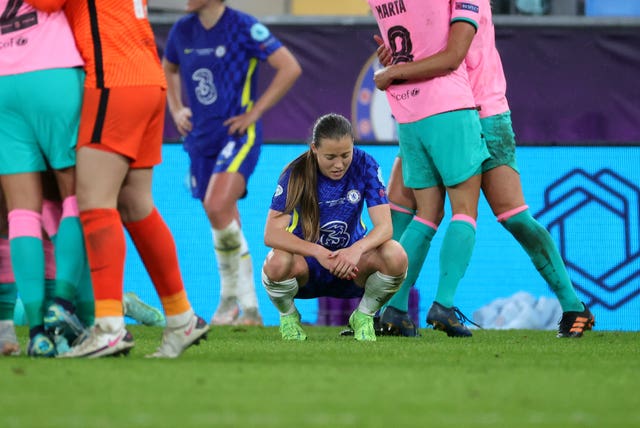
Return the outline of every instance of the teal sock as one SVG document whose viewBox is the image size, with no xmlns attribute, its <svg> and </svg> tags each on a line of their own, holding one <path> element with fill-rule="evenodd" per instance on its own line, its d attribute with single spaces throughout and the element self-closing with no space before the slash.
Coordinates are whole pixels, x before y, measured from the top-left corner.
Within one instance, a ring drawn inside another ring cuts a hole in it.
<svg viewBox="0 0 640 428">
<path fill-rule="evenodd" d="M 466 221 L 452 220 L 449 225 L 442 243 L 440 254 L 440 268 L 439 281 L 435 301 L 448 308 L 453 306 L 454 298 L 458 284 L 464 275 L 468 266 L 473 250 L 475 243 L 476 230 L 473 225 Z"/>
<path fill-rule="evenodd" d="M 95 304 L 91 278 L 88 262 L 85 262 L 78 286 L 76 297 L 76 314 L 82 323 L 87 327 L 94 325 L 95 315 Z"/>
<path fill-rule="evenodd" d="M 528 209 L 502 222 L 503 226 L 512 234 L 529 256 L 538 271 L 558 298 L 564 312 L 571 311 L 583 311 L 584 307 L 576 293 L 564 263 L 554 242 L 548 231 L 530 214 Z"/>
<path fill-rule="evenodd" d="M 435 229 L 419 221 L 415 220 L 410 222 L 400 240 L 400 243 L 405 250 L 408 256 L 408 268 L 407 275 L 400 288 L 392 297 L 388 302 L 388 306 L 392 306 L 400 311 L 408 312 L 409 294 L 418 277 L 430 248 L 431 241 L 436 233 Z"/>
<path fill-rule="evenodd" d="M 393 234 L 391 238 L 399 242 L 404 232 L 411 222 L 414 216 L 413 210 L 411 210 L 408 208 L 396 204 L 394 204 L 410 212 L 399 211 L 392 209 L 391 212 L 391 217 L 393 229 Z"/>
<path fill-rule="evenodd" d="M 11 260 L 18 291 L 22 300 L 29 325 L 31 329 L 43 325 L 45 289 L 44 287 L 45 263 L 43 247 L 41 239 L 29 236 L 20 236 L 10 240 Z"/>
<path fill-rule="evenodd" d="M 79 284 L 86 258 L 86 254 L 84 246 L 84 238 L 79 217 L 75 216 L 62 217 L 55 240 L 56 282 L 55 297 L 65 300 L 69 302 L 73 302 L 76 295 L 76 289 Z"/>
<path fill-rule="evenodd" d="M 16 301 L 15 309 L 14 314 L 14 323 L 15 325 L 24 326 L 28 325 L 28 321 L 27 321 L 23 303 L 21 299 L 19 297 Z"/>
<path fill-rule="evenodd" d="M 0 321 L 9 320 L 13 320 L 14 316 L 15 307 L 17 298 L 17 288 L 15 283 L 0 283 Z"/>
<path fill-rule="evenodd" d="M 53 300 L 55 296 L 56 286 L 56 281 L 55 279 L 45 278 L 45 294 L 44 303 L 45 311 L 53 302 Z"/>
</svg>

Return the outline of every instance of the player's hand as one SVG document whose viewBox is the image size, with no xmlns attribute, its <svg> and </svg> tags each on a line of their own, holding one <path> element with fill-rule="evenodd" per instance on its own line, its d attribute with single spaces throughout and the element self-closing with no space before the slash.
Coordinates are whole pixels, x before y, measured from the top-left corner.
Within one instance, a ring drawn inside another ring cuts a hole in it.
<svg viewBox="0 0 640 428">
<path fill-rule="evenodd" d="M 318 255 L 315 256 L 320 265 L 326 269 L 332 274 L 338 277 L 342 278 L 339 273 L 341 269 L 338 265 L 339 265 L 339 260 L 332 256 L 333 253 L 323 247 L 323 251 Z M 347 277 L 346 279 L 351 279 Z"/>
<path fill-rule="evenodd" d="M 352 247 L 342 249 L 333 252 L 329 255 L 329 259 L 335 262 L 334 268 L 330 270 L 332 274 L 342 279 L 354 280 L 359 271 L 357 265 L 360 259 L 361 253 Z"/>
<path fill-rule="evenodd" d="M 240 115 L 231 117 L 222 124 L 229 127 L 228 134 L 231 135 L 244 135 L 249 126 L 253 124 L 260 118 L 260 114 L 255 110 L 252 110 Z"/>
<path fill-rule="evenodd" d="M 390 49 L 384 45 L 383 39 L 378 35 L 373 35 L 374 39 L 378 45 L 376 52 L 377 57 L 382 66 L 384 67 L 388 66 L 392 64 L 392 57 Z"/>
<path fill-rule="evenodd" d="M 390 67 L 386 67 L 376 71 L 373 78 L 377 88 L 384 91 L 393 83 L 395 79 L 391 76 Z"/>
<path fill-rule="evenodd" d="M 192 123 L 191 119 L 192 117 L 192 113 L 189 107 L 182 107 L 173 115 L 173 119 L 175 124 L 178 131 L 183 137 L 187 135 L 192 129 Z"/>
</svg>

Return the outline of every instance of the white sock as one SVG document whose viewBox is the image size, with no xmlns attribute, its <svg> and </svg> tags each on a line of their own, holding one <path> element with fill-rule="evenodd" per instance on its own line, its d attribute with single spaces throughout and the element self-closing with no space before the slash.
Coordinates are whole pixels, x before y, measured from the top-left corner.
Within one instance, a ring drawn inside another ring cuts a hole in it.
<svg viewBox="0 0 640 428">
<path fill-rule="evenodd" d="M 365 284 L 365 291 L 357 310 L 361 312 L 373 316 L 393 295 L 400 287 L 407 274 L 395 277 L 387 275 L 377 271 L 369 276 Z"/>
<path fill-rule="evenodd" d="M 8 329 L 13 328 L 15 328 L 15 325 L 13 319 L 9 320 L 0 320 L 0 326 L 2 326 Z"/>
<path fill-rule="evenodd" d="M 237 294 L 238 302 L 243 311 L 249 308 L 254 308 L 257 310 L 258 306 L 253 269 L 251 254 L 250 254 L 247 241 L 241 230 L 240 232 L 241 240 L 239 270 L 237 288 Z"/>
<path fill-rule="evenodd" d="M 235 219 L 222 230 L 212 229 L 213 241 L 220 280 L 220 293 L 221 299 L 229 297 L 235 297 L 237 294 L 237 288 L 239 272 L 241 239 L 241 232 L 237 222 Z"/>
<path fill-rule="evenodd" d="M 173 328 L 180 327 L 186 325 L 190 321 L 194 314 L 193 308 L 183 312 L 183 313 L 166 317 L 166 324 L 168 328 Z"/>
<path fill-rule="evenodd" d="M 297 310 L 294 304 L 294 298 L 298 291 L 299 287 L 296 279 L 294 278 L 282 281 L 271 281 L 262 270 L 261 276 L 262 278 L 262 283 L 265 288 L 270 299 L 279 312 L 281 316 L 288 315 L 293 313 Z"/>
<path fill-rule="evenodd" d="M 125 322 L 123 316 L 109 316 L 105 317 L 96 317 L 94 324 L 99 325 L 102 330 L 106 332 L 113 333 L 125 328 Z"/>
</svg>

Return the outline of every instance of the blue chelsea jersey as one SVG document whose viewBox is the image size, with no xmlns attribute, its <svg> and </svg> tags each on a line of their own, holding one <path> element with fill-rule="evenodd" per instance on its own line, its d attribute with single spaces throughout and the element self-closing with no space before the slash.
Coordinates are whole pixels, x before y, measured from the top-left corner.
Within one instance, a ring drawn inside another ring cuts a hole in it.
<svg viewBox="0 0 640 428">
<path fill-rule="evenodd" d="M 331 250 L 335 250 L 348 247 L 365 235 L 366 227 L 362 220 L 362 216 L 365 200 L 368 208 L 383 204 L 389 204 L 380 168 L 375 159 L 355 146 L 353 154 L 353 160 L 345 175 L 339 180 L 333 180 L 318 172 L 317 190 L 320 209 L 320 235 L 317 243 Z M 290 174 L 290 169 L 286 169 L 281 176 L 272 199 L 271 208 L 276 211 L 284 212 L 286 202 L 288 185 Z M 303 238 L 299 207 L 292 214 L 292 220 L 289 230 L 297 236 Z"/>
<path fill-rule="evenodd" d="M 221 124 L 230 117 L 244 113 L 252 105 L 256 98 L 257 74 L 258 61 L 263 61 L 283 45 L 269 31 L 264 25 L 248 14 L 226 7 L 224 13 L 214 27 L 208 30 L 203 27 L 196 13 L 188 14 L 177 21 L 172 28 L 167 39 L 164 55 L 168 61 L 179 66 L 182 82 L 188 97 L 188 102 L 193 114 L 193 129 L 188 138 L 198 139 L 203 138 L 211 139 L 211 135 L 221 135 L 223 140 L 228 130 Z"/>
</svg>

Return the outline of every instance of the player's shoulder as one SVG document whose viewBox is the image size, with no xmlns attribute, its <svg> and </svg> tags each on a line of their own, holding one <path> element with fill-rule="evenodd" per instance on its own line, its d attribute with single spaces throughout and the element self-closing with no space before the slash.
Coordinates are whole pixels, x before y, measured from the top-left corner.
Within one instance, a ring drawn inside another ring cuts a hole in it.
<svg viewBox="0 0 640 428">
<path fill-rule="evenodd" d="M 353 162 L 358 162 L 356 163 L 364 165 L 378 164 L 374 157 L 362 149 L 354 146 L 353 158 Z"/>
</svg>

